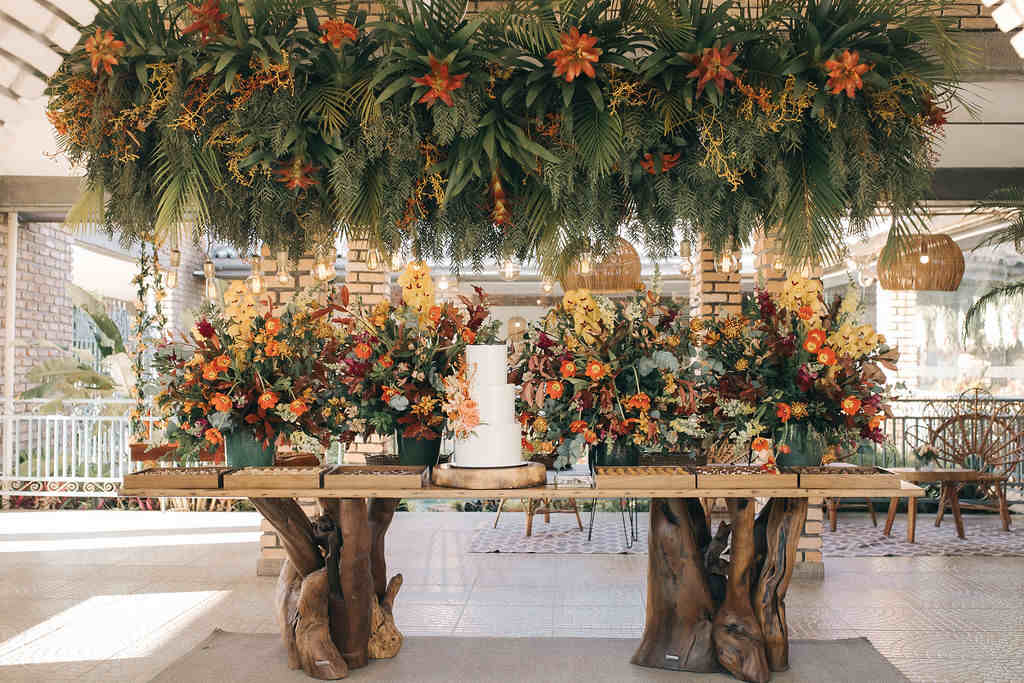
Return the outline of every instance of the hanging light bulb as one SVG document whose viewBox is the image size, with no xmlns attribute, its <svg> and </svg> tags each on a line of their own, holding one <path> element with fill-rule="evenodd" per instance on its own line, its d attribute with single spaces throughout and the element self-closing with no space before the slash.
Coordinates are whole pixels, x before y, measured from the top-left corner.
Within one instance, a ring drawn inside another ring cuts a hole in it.
<svg viewBox="0 0 1024 683">
<path fill-rule="evenodd" d="M 919 262 L 923 265 L 927 265 L 930 261 L 930 257 L 928 253 L 927 244 L 922 243 L 921 247 L 921 251 L 919 257 Z"/>
<path fill-rule="evenodd" d="M 286 286 L 290 285 L 292 279 L 289 273 L 289 256 L 287 250 L 279 250 L 276 255 L 276 278 L 279 285 Z"/>
<path fill-rule="evenodd" d="M 546 293 L 552 293 L 554 285 L 553 281 L 549 278 L 545 278 L 542 282 L 542 290 Z"/>
<path fill-rule="evenodd" d="M 875 277 L 870 275 L 863 271 L 859 271 L 857 275 L 857 279 L 859 287 L 866 288 L 872 286 L 875 282 Z"/>
<path fill-rule="evenodd" d="M 396 272 L 402 270 L 402 258 L 400 252 L 397 251 L 391 254 L 390 261 L 391 270 Z"/>
<path fill-rule="evenodd" d="M 786 268 L 785 267 L 785 262 L 782 254 L 778 252 L 774 252 L 773 259 L 771 265 L 772 269 L 779 272 L 784 272 Z"/>
<path fill-rule="evenodd" d="M 731 251 L 725 251 L 715 259 L 715 266 L 718 271 L 724 273 L 730 273 L 738 269 L 739 264 L 739 260 L 736 254 Z"/>
<path fill-rule="evenodd" d="M 173 289 L 177 287 L 178 281 L 178 270 L 167 270 L 165 273 L 165 284 L 168 289 Z"/>
<path fill-rule="evenodd" d="M 543 305 L 542 304 L 542 299 L 538 298 L 536 301 L 536 304 L 539 306 Z"/>
<path fill-rule="evenodd" d="M 169 263 L 169 267 L 175 269 L 179 268 L 181 263 L 181 254 L 180 250 L 176 249 L 172 249 L 170 253 Z"/>
<path fill-rule="evenodd" d="M 215 266 L 212 260 L 208 258 L 204 263 L 203 267 L 204 275 L 204 297 L 212 303 L 216 303 L 219 299 L 219 294 L 215 279 Z"/>
<path fill-rule="evenodd" d="M 519 268 L 513 259 L 506 259 L 502 265 L 501 274 L 502 278 L 507 281 L 515 280 L 519 274 Z"/>
<path fill-rule="evenodd" d="M 261 295 L 265 288 L 265 283 L 263 275 L 263 257 L 255 257 L 252 261 L 252 274 L 247 280 L 247 285 L 251 293 L 255 295 Z"/>
<path fill-rule="evenodd" d="M 682 260 L 680 266 L 680 272 L 684 275 L 689 275 L 693 272 L 692 249 L 691 242 L 685 238 L 680 244 L 680 256 Z"/>
<path fill-rule="evenodd" d="M 367 251 L 366 260 L 366 268 L 371 271 L 376 271 L 380 270 L 382 263 L 381 255 L 379 249 L 372 248 Z"/>
<path fill-rule="evenodd" d="M 592 269 L 592 258 L 590 252 L 586 252 L 581 255 L 579 262 L 579 273 L 582 275 L 587 275 L 591 273 Z"/>
<path fill-rule="evenodd" d="M 437 290 L 442 291 L 448 291 L 450 284 L 450 282 L 447 275 L 441 275 L 436 284 Z"/>
<path fill-rule="evenodd" d="M 315 262 L 313 275 L 315 279 L 321 282 L 331 281 L 335 278 L 336 274 L 334 265 L 335 257 L 333 250 L 327 250 L 319 254 Z"/>
</svg>

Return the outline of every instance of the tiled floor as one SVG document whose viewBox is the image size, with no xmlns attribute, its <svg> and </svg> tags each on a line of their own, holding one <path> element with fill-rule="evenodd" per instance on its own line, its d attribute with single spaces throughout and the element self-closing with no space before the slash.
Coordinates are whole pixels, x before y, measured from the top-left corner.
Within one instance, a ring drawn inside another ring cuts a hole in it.
<svg viewBox="0 0 1024 683">
<path fill-rule="evenodd" d="M 205 637 L 214 628 L 254 632 L 276 632 L 271 607 L 275 580 L 255 577 L 258 517 L 245 513 L 11 512 L 0 517 L 0 680 L 146 681 Z M 825 582 L 794 582 L 788 595 L 789 624 L 794 638 L 833 638 L 865 635 L 911 679 L 927 681 L 1020 681 L 1024 674 L 1024 558 L 932 557 L 878 558 L 828 560 Z M 390 565 L 406 578 L 395 609 L 400 628 L 407 634 L 459 635 L 639 637 L 643 622 L 646 556 L 476 555 L 466 552 L 473 529 L 493 520 L 488 513 L 413 513 L 397 515 L 389 537 Z M 617 516 L 597 523 L 618 523 Z"/>
</svg>

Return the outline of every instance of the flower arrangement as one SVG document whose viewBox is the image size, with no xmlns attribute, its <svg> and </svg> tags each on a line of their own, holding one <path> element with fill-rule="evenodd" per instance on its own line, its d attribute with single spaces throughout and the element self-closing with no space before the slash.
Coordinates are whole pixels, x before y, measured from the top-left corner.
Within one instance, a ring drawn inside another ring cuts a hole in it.
<svg viewBox="0 0 1024 683">
<path fill-rule="evenodd" d="M 445 399 L 443 407 L 449 428 L 457 439 L 465 439 L 474 434 L 475 428 L 481 424 L 478 404 L 470 396 L 471 373 L 467 369 L 466 361 L 463 357 L 457 364 L 455 374 L 444 379 Z"/>
<path fill-rule="evenodd" d="M 778 454 L 786 457 L 794 446 L 805 447 L 803 439 L 808 433 L 822 437 L 821 447 L 815 451 L 813 463 L 840 459 L 852 453 L 860 439 L 883 442 L 882 422 L 890 413 L 886 400 L 884 367 L 893 371 L 898 355 L 871 326 L 858 323 L 858 299 L 853 288 L 844 298 L 825 304 L 819 280 L 792 275 L 778 293 L 758 292 L 755 299 L 745 301 L 742 314 L 718 319 L 694 319 L 690 325 L 690 339 L 698 349 L 704 377 L 701 410 L 715 430 L 712 439 L 732 441 L 734 459 L 741 459 L 752 450 L 767 450 L 773 440 Z"/>
<path fill-rule="evenodd" d="M 682 451 L 705 436 L 689 372 L 692 347 L 678 309 L 659 303 L 657 293 L 646 291 L 622 302 L 594 296 L 584 290 L 566 291 L 563 300 L 527 331 L 523 347 L 512 363 L 512 378 L 522 385 L 516 408 L 525 431 L 524 448 L 538 455 L 555 455 L 555 467 L 563 467 L 582 458 L 593 447 L 637 453 L 643 449 Z"/>
<path fill-rule="evenodd" d="M 173 230 L 185 219 L 209 227 L 215 240 L 291 250 L 293 257 L 328 241 L 337 225 L 391 252 L 414 245 L 423 254 L 476 264 L 487 258 L 538 257 L 547 272 L 566 265 L 582 252 L 605 253 L 615 245 L 616 227 L 626 222 L 659 255 L 675 251 L 677 225 L 689 225 L 716 251 L 749 242 L 756 226 L 768 225 L 795 262 L 835 254 L 844 231 L 862 229 L 883 205 L 898 223 L 909 223 L 930 189 L 936 143 L 949 104 L 957 100 L 965 58 L 943 0 L 897 3 L 837 2 L 767 3 L 752 15 L 733 1 L 656 3 L 577 0 L 566 3 L 503 3 L 478 15 L 468 0 L 418 0 L 384 4 L 374 22 L 355 4 L 340 12 L 336 0 L 109 0 L 102 3 L 50 82 L 48 113 L 64 153 L 84 167 L 90 207 L 103 206 L 107 224 L 136 240 Z"/>
<path fill-rule="evenodd" d="M 428 265 L 412 261 L 398 278 L 402 288 L 402 304 L 397 306 L 384 301 L 368 310 L 349 299 L 347 288 L 342 289 L 342 304 L 336 309 L 345 335 L 335 351 L 335 360 L 342 368 L 339 384 L 335 388 L 336 395 L 356 407 L 363 422 L 361 433 L 391 434 L 397 430 L 401 437 L 430 440 L 441 437 L 446 411 L 444 378 L 454 374 L 466 345 L 474 343 L 494 343 L 500 322 L 490 319 L 486 293 L 477 286 L 475 300 L 460 296 L 464 309 L 459 311 L 453 303 L 436 304 Z M 462 413 L 468 417 L 469 405 L 462 405 Z"/>
<path fill-rule="evenodd" d="M 328 364 L 329 351 L 337 342 L 336 333 L 327 316 L 331 308 L 318 304 L 319 292 L 306 291 L 277 316 L 268 304 L 255 303 L 244 289 L 229 292 L 224 306 L 205 305 L 199 320 L 186 335 L 159 348 L 153 364 L 165 384 L 155 401 L 168 420 L 168 439 L 178 442 L 178 453 L 183 461 L 195 460 L 201 452 L 218 449 L 229 433 L 248 433 L 265 448 L 301 432 L 318 440 L 326 449 L 332 434 L 345 424 L 334 413 L 337 404 L 329 399 L 334 374 Z"/>
</svg>

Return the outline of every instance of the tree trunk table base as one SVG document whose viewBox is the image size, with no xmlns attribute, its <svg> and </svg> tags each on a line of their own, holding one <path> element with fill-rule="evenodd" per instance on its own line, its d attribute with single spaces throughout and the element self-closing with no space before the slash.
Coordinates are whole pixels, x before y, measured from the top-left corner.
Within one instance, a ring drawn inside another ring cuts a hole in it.
<svg viewBox="0 0 1024 683">
<path fill-rule="evenodd" d="M 648 591 L 645 630 L 632 662 L 642 666 L 692 672 L 712 672 L 722 667 L 743 681 L 768 682 L 772 671 L 788 670 L 788 632 L 784 603 L 796 556 L 797 545 L 807 512 L 807 498 L 772 498 L 755 519 L 753 498 L 728 498 L 729 524 L 722 523 L 712 536 L 701 503 L 694 499 L 653 498 L 651 502 L 649 544 Z M 728 550 L 728 562 L 721 556 Z"/>
<path fill-rule="evenodd" d="M 384 537 L 400 499 L 320 499 L 323 515 L 311 522 L 293 498 L 250 498 L 251 502 L 277 531 L 287 555 L 279 576 L 275 599 L 277 618 L 288 654 L 290 669 L 301 669 L 311 677 L 323 680 L 346 678 L 349 670 L 366 666 L 369 659 L 389 658 L 397 655 L 404 638 L 395 626 L 393 614 L 394 601 L 403 581 L 400 574 L 388 581 L 384 550 Z"/>
</svg>

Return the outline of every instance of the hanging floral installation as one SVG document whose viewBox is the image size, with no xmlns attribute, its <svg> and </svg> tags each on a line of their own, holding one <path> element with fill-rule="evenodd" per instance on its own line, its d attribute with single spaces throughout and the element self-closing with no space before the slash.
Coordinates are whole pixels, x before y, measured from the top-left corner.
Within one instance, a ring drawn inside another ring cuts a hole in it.
<svg viewBox="0 0 1024 683">
<path fill-rule="evenodd" d="M 129 241 L 167 232 L 187 217 L 215 237 L 243 248 L 260 243 L 297 254 L 329 241 L 339 232 L 369 239 L 385 253 L 403 250 L 474 267 L 492 258 L 538 259 L 547 274 L 558 274 L 584 251 L 600 257 L 622 232 L 641 239 L 655 258 L 672 252 L 683 233 L 721 251 L 747 244 L 759 228 L 778 238 L 792 262 L 837 258 L 846 233 L 862 231 L 880 209 L 892 215 L 897 236 L 913 226 L 930 186 L 937 137 L 960 84 L 961 50 L 940 1 L 860 2 L 805 0 L 752 5 L 681 0 L 519 0 L 484 13 L 470 13 L 467 0 L 385 2 L 379 18 L 329 0 L 203 0 L 113 0 L 103 5 L 50 83 L 49 116 L 71 161 L 85 166 L 90 202 L 105 197 L 106 225 Z"/>
</svg>

